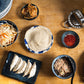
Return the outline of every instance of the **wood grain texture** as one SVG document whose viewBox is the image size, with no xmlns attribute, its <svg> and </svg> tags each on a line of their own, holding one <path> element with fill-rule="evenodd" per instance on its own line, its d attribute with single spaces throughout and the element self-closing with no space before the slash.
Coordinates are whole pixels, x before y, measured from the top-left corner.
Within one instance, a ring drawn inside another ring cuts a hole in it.
<svg viewBox="0 0 84 84">
<path fill-rule="evenodd" d="M 41 61 L 43 62 L 42 65 L 40 72 L 38 76 L 35 84 L 70 84 L 70 79 L 63 80 L 58 78 L 53 75 L 51 68 L 51 66 L 53 59 L 59 55 L 65 54 L 71 56 L 75 61 L 77 66 L 76 73 L 74 79 L 73 84 L 84 84 L 84 28 L 80 29 L 76 29 L 72 28 L 70 29 L 66 29 L 62 27 L 62 22 L 66 20 L 68 15 L 70 12 L 71 11 L 75 9 L 80 9 L 84 7 L 84 0 L 29 0 L 13 0 L 13 4 L 11 9 L 9 13 L 2 19 L 0 20 L 9 20 L 15 23 L 17 26 L 20 32 L 18 38 L 15 43 L 10 46 L 9 46 L 6 48 L 0 48 L 0 73 L 1 71 L 3 66 L 6 58 L 7 56 L 8 51 L 12 51 L 28 56 Z M 25 46 L 24 43 L 24 37 L 25 31 L 34 25 L 42 25 L 48 27 L 51 31 L 53 35 L 54 39 L 54 41 L 53 45 L 49 51 L 43 54 L 34 54 L 28 51 Z M 78 46 L 76 48 L 70 49 L 63 47 L 62 43 L 61 42 L 61 36 L 65 30 L 66 32 L 67 30 L 71 30 L 76 32 L 79 36 L 80 38 L 80 42 Z M 37 5 L 39 9 L 40 12 L 38 17 L 37 18 L 37 19 L 30 21 L 23 19 L 20 17 L 20 13 L 21 7 L 23 7 L 27 2 L 31 2 Z M 0 74 L 0 84 L 25 84 L 21 82 L 10 78 L 5 77 Z"/>
</svg>

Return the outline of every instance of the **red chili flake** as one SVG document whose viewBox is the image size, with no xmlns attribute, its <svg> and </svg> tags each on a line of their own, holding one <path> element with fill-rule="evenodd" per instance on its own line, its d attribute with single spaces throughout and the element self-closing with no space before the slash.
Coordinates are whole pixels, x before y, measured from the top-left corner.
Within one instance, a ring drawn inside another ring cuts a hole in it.
<svg viewBox="0 0 84 84">
<path fill-rule="evenodd" d="M 71 34 L 67 35 L 64 39 L 65 44 L 68 46 L 73 46 L 75 43 L 76 39 L 74 35 L 69 35 Z"/>
</svg>

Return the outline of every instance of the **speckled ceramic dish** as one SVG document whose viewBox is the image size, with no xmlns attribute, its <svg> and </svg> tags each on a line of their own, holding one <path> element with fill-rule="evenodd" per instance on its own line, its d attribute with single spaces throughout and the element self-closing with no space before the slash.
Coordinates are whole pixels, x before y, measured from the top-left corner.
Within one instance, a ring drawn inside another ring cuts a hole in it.
<svg viewBox="0 0 84 84">
<path fill-rule="evenodd" d="M 28 18 L 24 18 L 24 15 L 22 13 L 22 17 L 27 20 L 29 20 L 33 20 L 37 18 L 39 14 L 39 10 L 37 6 L 35 4 L 31 4 L 37 8 L 37 16 L 33 18 L 29 18 L 29 19 Z M 21 12 L 22 10 L 22 9 L 27 7 L 29 5 L 27 4 L 23 7 L 22 6 Z"/>
<path fill-rule="evenodd" d="M 62 42 L 64 46 L 68 48 L 72 48 L 76 47 L 79 43 L 80 39 L 79 41 L 79 37 L 77 33 L 73 31 L 67 31 L 63 33 L 62 38 Z M 75 36 L 76 40 L 74 45 L 72 46 L 67 46 L 64 41 L 64 39 L 66 35 L 71 35 Z"/>
<path fill-rule="evenodd" d="M 54 74 L 56 76 L 61 79 L 67 79 L 73 76 L 73 72 L 75 73 L 76 69 L 76 65 L 75 62 L 72 57 L 71 57 L 67 55 L 61 55 L 57 57 L 53 60 L 52 65 L 52 71 Z M 68 58 L 68 59 L 72 66 L 73 70 L 71 71 L 74 71 L 69 75 L 64 77 L 60 76 L 55 72 L 54 65 L 56 61 L 57 60 L 61 58 L 65 58 L 64 57 Z"/>
</svg>

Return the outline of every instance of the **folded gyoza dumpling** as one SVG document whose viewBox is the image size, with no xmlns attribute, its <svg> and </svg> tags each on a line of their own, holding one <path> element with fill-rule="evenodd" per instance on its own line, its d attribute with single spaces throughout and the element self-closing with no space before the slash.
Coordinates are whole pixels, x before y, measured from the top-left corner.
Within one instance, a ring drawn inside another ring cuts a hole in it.
<svg viewBox="0 0 84 84">
<path fill-rule="evenodd" d="M 24 60 L 23 63 L 21 67 L 20 67 L 16 73 L 20 74 L 24 72 L 27 65 L 27 64 Z"/>
<path fill-rule="evenodd" d="M 18 58 L 20 59 L 19 63 L 17 63 L 13 69 L 13 71 L 16 71 L 22 66 L 23 62 L 22 58 Z"/>
<path fill-rule="evenodd" d="M 29 74 L 29 73 L 31 69 L 32 65 L 30 61 L 29 59 L 25 70 L 24 73 L 23 77 Z"/>
<path fill-rule="evenodd" d="M 10 71 L 14 68 L 17 63 L 19 59 L 18 55 L 15 54 L 11 64 L 10 67 Z"/>
<path fill-rule="evenodd" d="M 29 78 L 30 78 L 34 76 L 35 76 L 36 70 L 36 62 L 34 62 L 34 63 L 29 73 L 28 79 Z"/>
</svg>

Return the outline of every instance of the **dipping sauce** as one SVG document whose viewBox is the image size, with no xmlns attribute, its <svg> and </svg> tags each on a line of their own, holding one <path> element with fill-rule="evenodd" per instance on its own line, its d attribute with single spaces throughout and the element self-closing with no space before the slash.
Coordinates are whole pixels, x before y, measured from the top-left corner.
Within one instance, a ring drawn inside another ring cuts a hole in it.
<svg viewBox="0 0 84 84">
<path fill-rule="evenodd" d="M 65 36 L 64 41 L 67 46 L 73 46 L 75 44 L 76 40 L 75 36 L 73 35 L 69 34 Z"/>
</svg>

